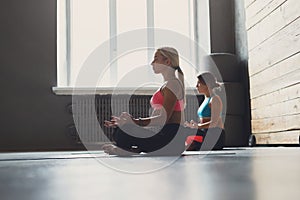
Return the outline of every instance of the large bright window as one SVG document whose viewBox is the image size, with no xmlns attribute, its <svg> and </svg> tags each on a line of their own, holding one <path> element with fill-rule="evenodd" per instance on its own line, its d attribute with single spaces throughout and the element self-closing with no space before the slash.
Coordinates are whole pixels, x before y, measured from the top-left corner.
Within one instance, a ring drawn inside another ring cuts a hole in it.
<svg viewBox="0 0 300 200">
<path fill-rule="evenodd" d="M 120 86 L 129 87 L 134 87 L 138 84 L 144 82 L 149 84 L 140 84 L 140 87 L 150 87 L 162 77 L 154 75 L 151 69 L 150 64 L 153 55 L 156 48 L 163 46 L 171 46 L 176 48 L 180 55 L 181 66 L 185 74 L 187 85 L 194 86 L 198 63 L 196 58 L 199 54 L 199 49 L 192 43 L 197 42 L 197 26 L 198 24 L 195 12 L 198 10 L 195 6 L 197 1 L 187 0 L 62 0 L 57 1 L 58 25 L 58 80 L 57 87 L 92 87 L 103 88 Z M 90 60 L 96 60 L 100 61 L 94 67 L 84 69 L 90 62 Z M 126 49 L 126 45 L 130 46 L 133 43 L 139 43 L 131 49 Z M 97 81 L 89 81 L 97 76 Z M 108 62 L 102 61 L 108 58 Z M 169 34 L 171 37 L 164 37 Z"/>
</svg>

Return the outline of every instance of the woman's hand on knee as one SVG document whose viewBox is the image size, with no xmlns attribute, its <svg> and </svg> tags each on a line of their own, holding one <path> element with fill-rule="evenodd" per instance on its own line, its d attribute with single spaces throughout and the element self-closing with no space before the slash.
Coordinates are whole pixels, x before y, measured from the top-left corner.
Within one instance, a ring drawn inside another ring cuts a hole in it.
<svg viewBox="0 0 300 200">
<path fill-rule="evenodd" d="M 105 120 L 104 122 L 104 126 L 109 128 L 113 128 L 117 127 L 117 123 L 116 125 L 115 121 L 110 120 L 112 121 Z"/>
<path fill-rule="evenodd" d="M 128 114 L 130 113 L 124 112 L 118 117 L 114 116 L 113 116 L 111 121 L 114 121 L 116 125 L 121 126 L 125 125 L 126 124 L 134 124 L 133 118 L 132 115 Z"/>
<path fill-rule="evenodd" d="M 191 122 L 186 121 L 184 124 L 185 127 L 194 128 L 198 128 L 198 126 L 197 122 L 196 122 L 193 120 L 189 121 Z"/>
</svg>

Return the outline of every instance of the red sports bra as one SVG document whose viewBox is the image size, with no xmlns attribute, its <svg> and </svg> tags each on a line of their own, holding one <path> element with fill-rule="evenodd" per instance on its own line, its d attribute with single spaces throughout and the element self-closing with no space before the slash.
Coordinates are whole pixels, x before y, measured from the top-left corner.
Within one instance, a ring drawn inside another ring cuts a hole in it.
<svg viewBox="0 0 300 200">
<path fill-rule="evenodd" d="M 159 90 L 155 92 L 152 97 L 150 101 L 150 103 L 152 107 L 152 108 L 156 109 L 160 109 L 162 107 L 164 100 L 164 96 L 163 96 L 161 91 Z M 184 101 L 183 99 L 181 100 L 177 100 L 174 108 L 174 111 L 183 111 L 184 109 Z"/>
</svg>

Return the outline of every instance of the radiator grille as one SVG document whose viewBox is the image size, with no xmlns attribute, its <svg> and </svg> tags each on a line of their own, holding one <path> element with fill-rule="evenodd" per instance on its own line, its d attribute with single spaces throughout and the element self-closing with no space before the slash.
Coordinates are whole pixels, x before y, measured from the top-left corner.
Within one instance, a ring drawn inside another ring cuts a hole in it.
<svg viewBox="0 0 300 200">
<path fill-rule="evenodd" d="M 77 140 L 81 141 L 85 143 L 94 144 L 106 142 L 110 141 L 112 133 L 112 129 L 103 126 L 105 120 L 109 120 L 112 115 L 118 116 L 121 112 L 125 111 L 128 112 L 135 117 L 147 117 L 151 114 L 152 110 L 150 104 L 150 95 L 98 95 L 94 96 L 77 96 L 73 99 L 72 108 L 74 121 L 76 125 L 76 130 L 79 137 Z M 196 113 L 199 103 L 203 101 L 203 96 L 189 96 L 188 94 L 186 99 L 185 118 L 186 120 L 197 119 Z M 74 125 L 72 131 L 74 135 Z"/>
</svg>

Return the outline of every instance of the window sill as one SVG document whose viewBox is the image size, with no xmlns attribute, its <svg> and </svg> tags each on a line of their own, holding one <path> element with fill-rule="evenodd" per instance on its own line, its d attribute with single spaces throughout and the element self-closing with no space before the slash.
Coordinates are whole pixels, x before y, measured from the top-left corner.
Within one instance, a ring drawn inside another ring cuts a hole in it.
<svg viewBox="0 0 300 200">
<path fill-rule="evenodd" d="M 158 89 L 157 87 L 149 88 L 138 89 L 134 88 L 117 88 L 117 89 L 113 87 L 93 88 L 85 87 L 75 87 L 77 88 L 71 87 L 52 87 L 52 90 L 55 95 L 99 95 L 118 94 L 125 94 L 144 95 L 151 95 Z M 197 94 L 197 93 L 196 89 L 192 88 L 188 88 L 185 93 L 191 95 Z"/>
<path fill-rule="evenodd" d="M 75 87 L 77 88 L 71 87 L 52 87 L 52 91 L 57 95 L 98 95 L 117 94 L 126 94 L 145 95 L 152 95 L 157 89 L 158 88 L 154 88 L 140 89 L 141 90 L 130 88 L 121 88 L 107 87 L 99 88 L 79 87 Z"/>
</svg>

